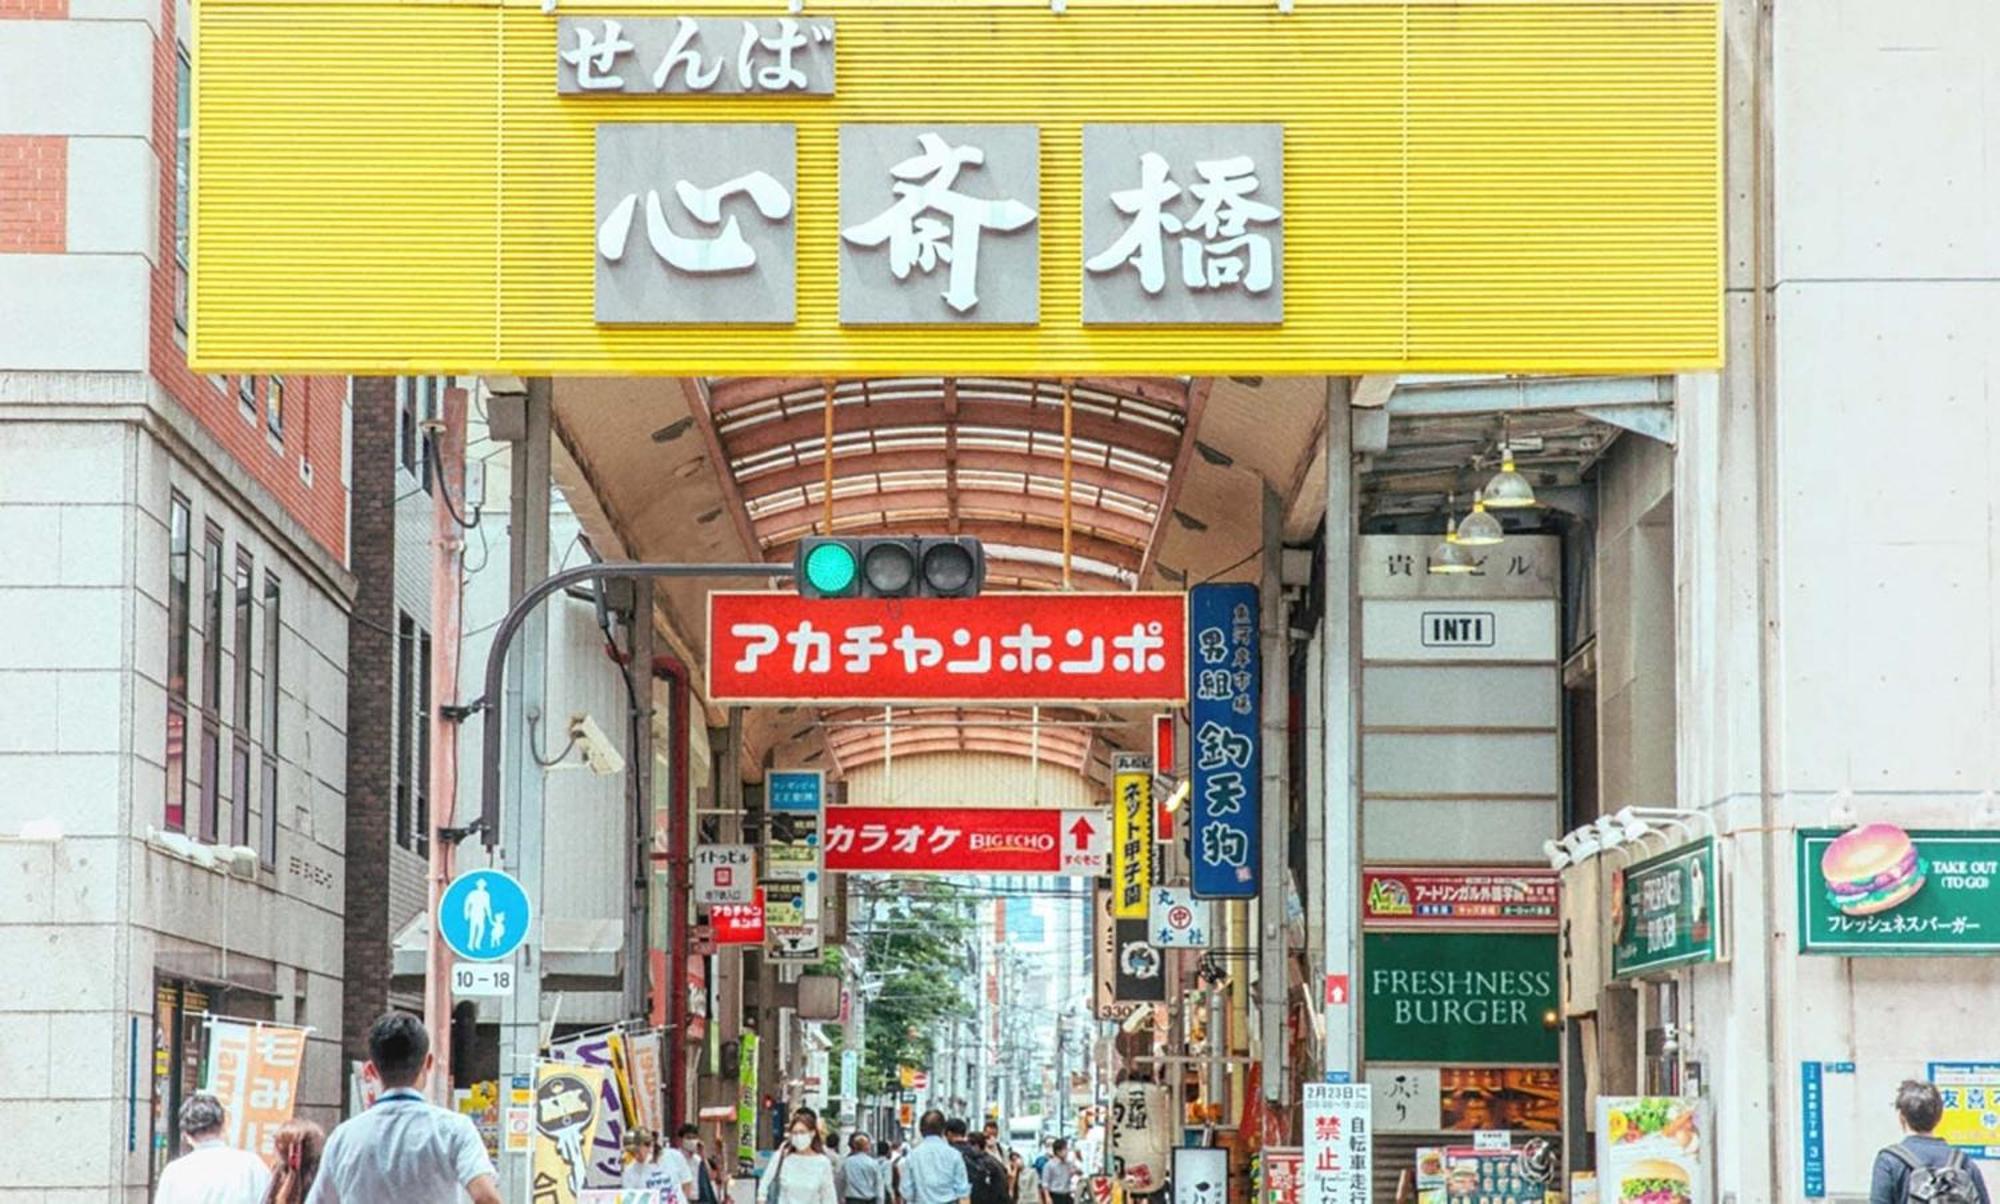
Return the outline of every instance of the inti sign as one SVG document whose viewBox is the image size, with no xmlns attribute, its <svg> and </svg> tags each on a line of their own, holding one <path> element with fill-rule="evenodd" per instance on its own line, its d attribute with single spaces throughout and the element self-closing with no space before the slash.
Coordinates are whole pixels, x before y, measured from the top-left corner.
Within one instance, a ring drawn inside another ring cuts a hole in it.
<svg viewBox="0 0 2000 1204">
<path fill-rule="evenodd" d="M 828 871 L 939 874 L 977 873 L 1096 876 L 1103 873 L 1110 828 L 1109 818 L 1103 811 L 1023 808 L 891 807 L 840 806 L 825 814 L 825 867 Z"/>
<path fill-rule="evenodd" d="M 1258 587 L 1247 584 L 1203 584 L 1190 591 L 1189 664 L 1193 678 L 1190 717 L 1191 806 L 1190 835 L 1191 885 L 1196 896 L 1204 898 L 1248 898 L 1258 894 L 1261 863 L 1260 835 L 1262 756 L 1260 723 L 1261 673 Z"/>
<path fill-rule="evenodd" d="M 708 695 L 717 703 L 852 701 L 1146 702 L 1179 705 L 1186 693 L 1186 605 L 1184 595 L 1169 593 L 1000 593 L 965 599 L 806 599 L 791 593 L 710 593 Z"/>
</svg>

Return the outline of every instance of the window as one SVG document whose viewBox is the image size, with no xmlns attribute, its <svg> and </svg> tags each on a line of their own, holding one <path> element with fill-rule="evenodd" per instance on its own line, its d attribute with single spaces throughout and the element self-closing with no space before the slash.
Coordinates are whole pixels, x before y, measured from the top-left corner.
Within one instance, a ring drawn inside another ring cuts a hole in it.
<svg viewBox="0 0 2000 1204">
<path fill-rule="evenodd" d="M 219 767 L 220 745 L 221 642 L 224 610 L 223 589 L 223 542 L 220 530 L 211 523 L 205 529 L 204 616 L 202 663 L 200 778 L 201 799 L 197 823 L 197 839 L 212 844 L 219 833 Z"/>
<path fill-rule="evenodd" d="M 416 414 L 416 381 L 411 378 L 399 378 L 396 383 L 398 425 L 399 455 L 402 467 L 413 474 L 417 471 L 418 455 L 418 420 Z"/>
<path fill-rule="evenodd" d="M 394 781 L 394 822 L 397 843 L 407 849 L 413 847 L 412 788 L 410 769 L 410 736 L 413 729 L 414 661 L 416 642 L 414 621 L 408 614 L 399 614 L 395 661 L 395 699 L 393 715 L 392 754 L 392 773 Z"/>
<path fill-rule="evenodd" d="M 175 271 L 174 276 L 174 317 L 176 328 L 184 334 L 187 328 L 190 230 L 191 114 L 192 89 L 190 56 L 186 46 L 178 46 L 176 62 L 176 130 L 174 236 Z"/>
<path fill-rule="evenodd" d="M 264 580 L 263 690 L 261 792 L 262 821 L 259 846 L 264 864 L 275 867 L 277 858 L 278 802 L 278 768 L 280 729 L 280 696 L 281 600 L 280 583 L 275 575 L 267 573 Z"/>
<path fill-rule="evenodd" d="M 234 589 L 231 739 L 231 809 L 230 845 L 241 846 L 250 844 L 252 675 L 252 652 L 254 585 L 253 561 L 250 553 L 239 545 L 235 564 Z"/>
<path fill-rule="evenodd" d="M 186 831 L 186 746 L 188 719 L 188 676 L 190 641 L 191 512 L 187 499 L 176 492 L 170 498 L 170 523 L 169 577 L 167 593 L 168 623 L 167 710 L 165 752 L 166 779 L 164 825 L 170 831 Z"/>
<path fill-rule="evenodd" d="M 284 379 L 280 376 L 271 376 L 266 386 L 265 417 L 266 431 L 272 439 L 282 444 L 284 431 L 284 416 L 285 390 Z"/>
<path fill-rule="evenodd" d="M 418 380 L 418 403 L 416 408 L 420 425 L 420 445 L 419 450 L 421 487 L 427 493 L 431 493 L 434 486 L 433 475 L 435 435 L 431 429 L 421 425 L 435 420 L 441 411 L 441 396 L 442 378 L 425 377 Z"/>
<path fill-rule="evenodd" d="M 432 639 L 429 632 L 420 632 L 417 648 L 418 705 L 415 716 L 416 729 L 415 733 L 416 761 L 412 774 L 415 797 L 414 815 L 416 851 L 425 856 L 429 854 L 431 818 L 430 814 L 429 775 L 431 759 L 431 734 L 432 682 L 431 661 Z"/>
<path fill-rule="evenodd" d="M 257 416 L 257 377 L 249 375 L 245 375 L 237 377 L 237 390 L 239 402 L 246 416 L 254 420 Z"/>
</svg>

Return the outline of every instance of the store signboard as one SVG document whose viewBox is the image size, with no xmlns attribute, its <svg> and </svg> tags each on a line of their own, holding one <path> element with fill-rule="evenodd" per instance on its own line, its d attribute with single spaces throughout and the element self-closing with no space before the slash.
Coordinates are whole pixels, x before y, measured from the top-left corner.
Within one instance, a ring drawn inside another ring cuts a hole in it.
<svg viewBox="0 0 2000 1204">
<path fill-rule="evenodd" d="M 834 19 L 825 17 L 797 18 L 744 14 L 719 15 L 629 15 L 558 18 L 555 61 L 557 95 L 567 96 L 643 97 L 648 96 L 830 96 L 835 90 Z"/>
<path fill-rule="evenodd" d="M 1150 942 L 1157 948 L 1207 948 L 1216 942 L 1211 905 L 1208 901 L 1195 898 L 1189 888 L 1157 886 L 1152 889 L 1149 920 L 1150 926 Z"/>
<path fill-rule="evenodd" d="M 1112 842 L 1110 861 L 1114 918 L 1144 922 L 1148 917 L 1150 890 L 1156 880 L 1155 869 L 1156 850 L 1153 836 L 1152 763 L 1149 755 L 1117 752 L 1113 757 Z"/>
<path fill-rule="evenodd" d="M 1363 937 L 1364 1052 L 1368 1061 L 1474 1065 L 1552 1065 L 1560 1061 L 1559 1031 L 1546 1022 L 1557 1006 L 1558 951 L 1555 936 L 1519 933 L 1409 933 L 1367 932 Z"/>
<path fill-rule="evenodd" d="M 766 944 L 771 956 L 776 960 L 816 961 L 821 955 L 821 893 L 819 882 L 766 880 L 761 889 L 765 899 Z"/>
<path fill-rule="evenodd" d="M 1301 1191 L 1304 1177 L 1303 1150 L 1297 1147 L 1277 1147 L 1265 1146 L 1259 1154 L 1259 1166 L 1262 1179 L 1262 1188 L 1259 1204 L 1302 1204 Z"/>
<path fill-rule="evenodd" d="M 1365 1076 L 1374 1093 L 1377 1129 L 1386 1132 L 1423 1133 L 1448 1132 L 1556 1133 L 1561 1128 L 1561 1072 L 1554 1066 L 1509 1067 L 1489 1066 L 1370 1066 Z"/>
<path fill-rule="evenodd" d="M 1117 1083 L 1111 1092 L 1108 1149 L 1112 1173 L 1128 1196 L 1155 1194 L 1167 1185 L 1178 1124 L 1177 1109 L 1166 1085 L 1137 1080 Z"/>
<path fill-rule="evenodd" d="M 1230 1182 L 1228 1150 L 1224 1148 L 1177 1146 L 1171 1153 L 1172 1204 L 1227 1204 Z"/>
<path fill-rule="evenodd" d="M 745 1031 L 739 1038 L 736 1122 L 738 1138 L 737 1157 L 739 1171 L 754 1166 L 757 1154 L 759 1058 L 757 1033 Z"/>
<path fill-rule="evenodd" d="M 1461 929 L 1555 931 L 1559 920 L 1560 879 L 1551 871 L 1516 868 L 1416 868 L 1370 867 L 1363 870 L 1362 898 L 1364 927 L 1382 930 Z"/>
<path fill-rule="evenodd" d="M 1673 1204 L 1709 1204 L 1713 1198 L 1706 1158 L 1714 1143 L 1700 1099 L 1679 1097 L 1603 1097 L 1597 1099 L 1596 1160 L 1601 1192 L 1607 1201 L 1656 1200 Z"/>
<path fill-rule="evenodd" d="M 1373 1123 L 1370 1087 L 1366 1084 L 1307 1083 L 1303 1086 L 1304 1138 L 1304 1204 L 1370 1204 L 1372 1188 Z"/>
<path fill-rule="evenodd" d="M 993 874 L 1096 876 L 1103 872 L 1111 820 L 1103 811 L 1038 808 L 896 807 L 841 806 L 826 812 L 825 867 L 828 871 L 912 874 Z"/>
<path fill-rule="evenodd" d="M 1186 599 L 1180 593 L 989 593 L 966 599 L 807 599 L 790 592 L 709 594 L 708 695 L 715 702 L 897 702 L 902 701 L 1115 702 L 1179 704 L 1186 697 Z"/>
<path fill-rule="evenodd" d="M 761 945 L 765 938 L 765 894 L 761 886 L 753 889 L 752 900 L 746 904 L 718 904 L 710 907 L 709 916 L 715 945 L 739 944 Z"/>
<path fill-rule="evenodd" d="M 1188 662 L 1193 679 L 1190 706 L 1190 844 L 1191 881 L 1194 894 L 1202 898 L 1248 898 L 1258 894 L 1261 868 L 1262 749 L 1260 616 L 1258 586 L 1234 583 L 1197 585 L 1190 593 Z"/>
<path fill-rule="evenodd" d="M 815 770 L 784 769 L 771 771 L 766 778 L 766 808 L 768 815 L 765 848 L 765 874 L 768 879 L 817 883 L 821 868 L 821 825 L 826 793 L 824 772 Z"/>
<path fill-rule="evenodd" d="M 1905 830 L 1887 823 L 1872 823 L 1848 830 L 1802 829 L 1796 834 L 1801 951 L 1812 954 L 1937 956 L 1991 954 L 2000 950 L 2000 832 L 1981 830 Z"/>
<path fill-rule="evenodd" d="M 1944 1113 L 1933 1134 L 1954 1147 L 1968 1151 L 1972 1156 L 1989 1160 L 2000 1159 L 2000 1062 L 1933 1062 L 1928 1064 L 1926 1078 L 1938 1087 L 1944 1103 Z"/>
<path fill-rule="evenodd" d="M 1544 1204 L 1556 1176 L 1552 1146 L 1513 1146 L 1504 1133 L 1491 1135 L 1486 1144 L 1419 1148 L 1416 1152 L 1416 1204 Z M 1628 1204 L 1673 1204 L 1669 1197 L 1637 1197 Z"/>
<path fill-rule="evenodd" d="M 721 904 L 744 904 L 752 901 L 756 885 L 753 847 L 741 844 L 704 844 L 694 847 L 693 858 L 695 903 L 702 906 Z"/>
<path fill-rule="evenodd" d="M 1716 961 L 1719 956 L 1721 919 L 1719 870 L 1713 838 L 1705 838 L 1615 871 L 1611 900 L 1612 957 L 1614 978 L 1627 978 L 1687 964 Z"/>
</svg>

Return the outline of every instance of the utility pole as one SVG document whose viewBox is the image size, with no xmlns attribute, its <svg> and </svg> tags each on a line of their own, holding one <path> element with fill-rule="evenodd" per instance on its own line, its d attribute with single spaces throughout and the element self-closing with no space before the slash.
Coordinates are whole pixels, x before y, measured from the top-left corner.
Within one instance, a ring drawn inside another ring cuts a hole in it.
<svg viewBox="0 0 2000 1204">
<path fill-rule="evenodd" d="M 1289 697 L 1289 638 L 1283 582 L 1283 502 L 1267 482 L 1261 489 L 1263 547 L 1260 588 L 1261 666 L 1261 878 L 1257 905 L 1259 933 L 1258 1008 L 1263 1098 L 1284 1105 L 1291 1100 L 1286 1017 L 1286 999 L 1289 976 L 1285 913 L 1286 886 L 1289 857 L 1288 741 Z"/>
<path fill-rule="evenodd" d="M 437 1063 L 427 1091 L 434 1103 L 448 1107 L 453 1083 L 451 961 L 437 922 L 439 901 L 454 875 L 455 845 L 444 832 L 455 825 L 458 779 L 458 721 L 446 717 L 458 703 L 462 600 L 462 520 L 467 509 L 465 495 L 466 391 L 449 385 L 442 390 L 442 423 L 430 432 L 436 475 L 433 510 L 431 604 L 431 655 L 432 709 L 425 719 L 430 732 L 428 909 L 430 937 L 427 953 L 424 1016 Z"/>
<path fill-rule="evenodd" d="M 1323 864 L 1325 877 L 1319 885 L 1323 910 L 1324 974 L 1349 984 L 1344 1002 L 1325 1005 L 1324 1071 L 1351 1076 L 1359 1071 L 1359 1046 L 1353 990 L 1356 980 L 1356 901 L 1359 891 L 1358 806 L 1355 708 L 1358 676 L 1355 642 L 1359 606 L 1355 594 L 1355 549 L 1354 443 L 1349 389 L 1344 379 L 1329 380 L 1325 422 L 1324 619 L 1321 651 Z M 1321 992 L 1320 982 L 1309 988 Z"/>
</svg>

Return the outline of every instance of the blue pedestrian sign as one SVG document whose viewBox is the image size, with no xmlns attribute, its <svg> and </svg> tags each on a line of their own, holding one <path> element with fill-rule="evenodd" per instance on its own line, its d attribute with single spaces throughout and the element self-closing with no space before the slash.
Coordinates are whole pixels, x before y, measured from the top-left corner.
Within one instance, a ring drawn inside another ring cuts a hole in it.
<svg viewBox="0 0 2000 1204">
<path fill-rule="evenodd" d="M 496 961 L 511 957 L 526 940 L 532 921 L 532 905 L 520 884 L 510 875 L 494 869 L 479 869 L 462 874 L 451 883 L 440 900 L 437 920 L 441 938 L 458 957 L 471 961 Z"/>
</svg>

